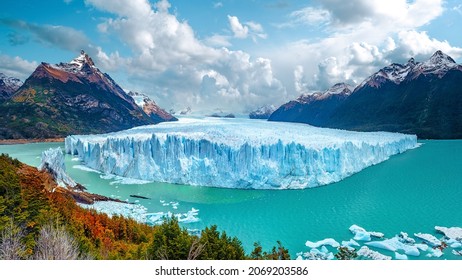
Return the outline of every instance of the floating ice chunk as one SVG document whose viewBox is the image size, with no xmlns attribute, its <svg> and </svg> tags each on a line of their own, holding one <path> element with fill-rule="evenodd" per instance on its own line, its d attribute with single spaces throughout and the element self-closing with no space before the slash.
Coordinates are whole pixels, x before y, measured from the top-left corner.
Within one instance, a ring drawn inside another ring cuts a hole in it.
<svg viewBox="0 0 462 280">
<path fill-rule="evenodd" d="M 335 258 L 333 253 L 326 250 L 320 250 L 316 248 L 314 248 L 309 251 L 311 252 L 299 253 L 297 255 L 297 260 L 332 260 Z"/>
<path fill-rule="evenodd" d="M 413 235 L 420 239 L 424 242 L 433 247 L 439 246 L 443 243 L 434 236 L 430 234 L 424 233 L 416 233 Z"/>
<path fill-rule="evenodd" d="M 452 250 L 452 252 L 453 254 L 458 256 L 462 256 L 462 250 L 456 251 L 458 250 Z"/>
<path fill-rule="evenodd" d="M 400 232 L 399 236 L 398 234 L 399 241 L 405 244 L 414 244 L 415 242 L 415 240 L 413 238 L 409 237 L 409 235 L 405 232 Z"/>
<path fill-rule="evenodd" d="M 456 240 L 461 241 L 462 241 L 462 228 L 458 227 L 454 227 L 446 228 L 448 227 L 435 226 L 435 230 L 444 234 L 447 238 Z"/>
<path fill-rule="evenodd" d="M 438 258 L 442 256 L 443 254 L 443 252 L 439 249 L 438 248 L 436 249 L 430 248 L 429 251 L 429 253 L 425 256 L 430 257 L 436 257 Z"/>
<path fill-rule="evenodd" d="M 155 213 L 146 213 L 145 218 L 146 216 L 146 223 L 154 225 L 154 224 L 158 224 L 162 223 L 163 218 L 165 217 L 165 213 L 163 212 L 157 212 Z"/>
<path fill-rule="evenodd" d="M 109 134 L 65 137 L 66 152 L 75 155 L 87 166 L 105 173 L 111 173 L 136 179 L 183 184 L 232 188 L 281 189 L 296 189 L 314 187 L 339 181 L 371 165 L 378 164 L 393 155 L 417 147 L 417 139 L 414 135 L 380 132 L 354 132 L 314 127 L 305 124 L 266 122 L 242 119 L 182 119 L 178 122 L 139 127 Z"/>
<path fill-rule="evenodd" d="M 373 241 L 365 243 L 366 245 L 395 252 L 395 251 L 399 250 L 403 250 L 404 251 L 406 255 L 417 256 L 421 255 L 420 254 L 419 249 L 415 246 L 405 244 L 400 241 L 398 237 L 394 237 L 392 238 L 380 241 Z"/>
<path fill-rule="evenodd" d="M 370 249 L 366 246 L 362 246 L 357 252 L 358 256 L 361 256 L 368 259 L 377 260 L 391 260 L 391 257 L 389 256 L 384 255 L 376 251 L 374 251 Z"/>
<path fill-rule="evenodd" d="M 453 242 L 455 243 L 450 244 L 450 247 L 456 249 L 458 248 L 462 248 L 462 243 L 458 242 Z"/>
<path fill-rule="evenodd" d="M 305 245 L 308 247 L 313 248 L 318 248 L 318 247 L 327 245 L 336 248 L 340 246 L 340 245 L 338 242 L 331 238 L 326 238 L 326 239 L 319 241 L 316 242 L 306 241 Z"/>
<path fill-rule="evenodd" d="M 428 250 L 429 246 L 426 244 L 419 244 L 418 243 L 414 244 L 415 247 L 419 249 L 419 250 L 424 252 Z"/>
<path fill-rule="evenodd" d="M 78 204 L 83 208 L 96 210 L 98 212 L 107 214 L 110 217 L 117 215 L 123 216 L 127 218 L 131 218 L 141 223 L 146 223 L 146 218 L 147 208 L 141 205 L 124 203 L 111 201 L 97 201 L 90 205 L 84 204 Z"/>
<path fill-rule="evenodd" d="M 77 169 L 88 172 L 92 172 L 100 174 L 102 173 L 96 170 L 83 165 L 74 165 L 73 168 L 76 169 Z"/>
<path fill-rule="evenodd" d="M 198 215 L 199 210 L 192 208 L 191 210 L 186 213 L 180 214 L 175 214 L 175 215 L 178 219 L 179 222 L 186 223 L 194 223 L 199 221 L 200 219 L 197 217 Z"/>
<path fill-rule="evenodd" d="M 73 161 L 79 161 L 81 160 L 77 157 L 74 157 L 70 160 Z"/>
<path fill-rule="evenodd" d="M 355 246 L 360 246 L 360 244 L 354 240 L 352 239 L 348 240 L 350 241 L 342 241 L 341 243 L 343 247 L 353 248 L 351 247 Z"/>
<path fill-rule="evenodd" d="M 408 256 L 404 254 L 401 254 L 397 252 L 395 252 L 395 259 L 400 260 L 408 260 Z"/>
<path fill-rule="evenodd" d="M 382 238 L 384 237 L 384 234 L 379 232 L 369 232 L 365 230 L 365 229 L 354 224 L 349 229 L 351 233 L 355 234 L 355 235 L 353 239 L 360 241 L 370 241 L 371 239 L 371 237 Z"/>
</svg>

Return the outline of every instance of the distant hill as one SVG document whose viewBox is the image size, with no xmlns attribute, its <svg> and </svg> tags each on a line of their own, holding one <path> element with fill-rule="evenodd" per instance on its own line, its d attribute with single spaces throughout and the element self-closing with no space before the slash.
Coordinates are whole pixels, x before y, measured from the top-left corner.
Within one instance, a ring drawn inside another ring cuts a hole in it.
<svg viewBox="0 0 462 280">
<path fill-rule="evenodd" d="M 323 92 L 318 92 L 311 94 L 301 95 L 300 97 L 281 106 L 271 114 L 268 121 L 275 121 L 298 122 L 308 123 L 315 126 L 324 126 L 326 122 L 337 108 L 351 95 L 353 89 L 349 84 L 340 83 Z"/>
<path fill-rule="evenodd" d="M 101 72 L 94 64 L 92 60 L 83 50 L 80 55 L 69 63 L 61 63 L 56 65 L 41 63 L 31 75 L 17 91 L 7 99 L 0 102 L 0 139 L 37 138 L 51 138 L 62 137 L 72 134 L 83 134 L 102 133 L 126 129 L 136 126 L 156 123 L 176 119 L 165 111 L 158 114 L 153 110 L 149 116 L 136 104 L 134 99 L 123 91 L 121 87 L 107 74 Z"/>
<path fill-rule="evenodd" d="M 327 127 L 361 131 L 386 131 L 416 134 L 419 138 L 430 139 L 447 139 L 462 138 L 462 66 L 458 64 L 450 57 L 439 50 L 426 61 L 417 63 L 412 58 L 404 65 L 395 63 L 383 68 L 369 77 L 356 87 L 352 93 L 344 96 L 343 100 L 338 100 L 334 102 L 328 98 L 321 99 L 314 97 L 315 101 L 304 102 L 292 101 L 283 105 L 273 113 L 269 120 L 301 122 L 323 127 Z"/>
<path fill-rule="evenodd" d="M 249 113 L 249 118 L 252 119 L 268 119 L 271 115 L 276 109 L 274 105 L 268 105 L 259 108 Z"/>
<path fill-rule="evenodd" d="M 160 107 L 152 100 L 146 95 L 135 92 L 130 92 L 127 94 L 132 97 L 137 105 L 155 122 L 158 123 L 168 121 L 177 121 L 178 119 L 170 114 Z"/>
<path fill-rule="evenodd" d="M 0 101 L 5 99 L 9 99 L 13 94 L 23 83 L 22 81 L 16 78 L 7 76 L 2 73 L 0 73 Z"/>
</svg>

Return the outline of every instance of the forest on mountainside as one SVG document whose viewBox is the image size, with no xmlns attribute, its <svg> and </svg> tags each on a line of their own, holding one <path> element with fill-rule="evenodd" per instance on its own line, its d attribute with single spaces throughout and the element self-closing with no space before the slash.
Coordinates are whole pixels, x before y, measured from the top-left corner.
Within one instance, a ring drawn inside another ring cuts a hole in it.
<svg viewBox="0 0 462 280">
<path fill-rule="evenodd" d="M 280 242 L 268 252 L 264 251 L 257 241 L 251 254 L 246 254 L 239 238 L 229 236 L 224 232 L 219 232 L 216 226 L 211 226 L 204 229 L 199 236 L 190 234 L 186 229 L 181 227 L 175 218 L 167 219 L 160 225 L 152 226 L 119 216 L 109 217 L 108 215 L 80 207 L 70 193 L 61 190 L 49 174 L 38 170 L 2 154 L 0 158 L 0 260 L 14 260 L 31 259 L 54 260 L 116 259 L 131 260 L 160 259 L 195 259 L 199 260 L 246 259 L 290 259 L 289 253 Z"/>
</svg>

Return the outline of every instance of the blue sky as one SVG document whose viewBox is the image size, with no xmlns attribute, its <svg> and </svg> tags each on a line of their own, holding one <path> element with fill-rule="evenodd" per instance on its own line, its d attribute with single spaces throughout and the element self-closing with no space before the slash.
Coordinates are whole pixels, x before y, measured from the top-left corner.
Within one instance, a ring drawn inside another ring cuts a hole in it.
<svg viewBox="0 0 462 280">
<path fill-rule="evenodd" d="M 157 1 L 139 0 L 50 0 L 44 1 L 2 0 L 0 4 L 0 72 L 23 79 L 27 78 L 41 61 L 56 63 L 70 61 L 82 48 L 87 51 L 101 70 L 108 73 L 126 90 L 134 90 L 147 94 L 165 108 L 179 110 L 190 107 L 195 111 L 216 111 L 245 112 L 263 105 L 279 105 L 300 95 L 326 89 L 338 82 L 347 82 L 354 85 L 382 67 L 393 62 L 405 63 L 412 56 L 418 61 L 426 60 L 439 48 L 460 63 L 462 55 L 462 2 L 453 0 L 395 0 L 381 1 L 359 0 L 322 0 L 302 1 L 284 0 L 262 1 L 225 0 L 218 1 L 164 0 Z"/>
</svg>

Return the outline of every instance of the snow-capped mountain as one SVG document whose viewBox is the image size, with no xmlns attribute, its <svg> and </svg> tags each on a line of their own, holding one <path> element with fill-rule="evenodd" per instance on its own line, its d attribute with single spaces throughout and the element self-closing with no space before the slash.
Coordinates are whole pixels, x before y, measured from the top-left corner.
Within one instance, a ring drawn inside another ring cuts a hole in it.
<svg viewBox="0 0 462 280">
<path fill-rule="evenodd" d="M 7 76 L 2 73 L 0 73 L 0 100 L 4 99 L 8 99 L 17 90 L 22 86 L 23 82 L 20 80 L 16 78 Z"/>
<path fill-rule="evenodd" d="M 311 124 L 311 125 L 322 126 L 330 116 L 351 94 L 353 90 L 353 86 L 343 83 L 339 83 L 323 92 L 316 92 L 312 94 L 306 94 L 302 95 L 295 100 L 289 102 L 281 106 L 270 115 L 269 120 L 271 121 L 276 121 L 299 122 Z"/>
<path fill-rule="evenodd" d="M 92 59 L 83 50 L 79 55 L 68 63 L 51 64 L 42 62 L 20 88 L 13 95 L 10 99 L 0 105 L 2 113 L 0 117 L 0 138 L 47 138 L 62 137 L 72 134 L 102 133 L 125 129 L 141 125 L 152 124 L 165 121 L 163 112 L 158 118 L 154 118 L 155 111 L 149 116 L 136 104 L 134 99 L 125 92 L 109 75 L 100 71 L 95 65 Z"/>
<path fill-rule="evenodd" d="M 178 119 L 173 116 L 160 107 L 152 100 L 146 95 L 137 92 L 133 92 L 131 91 L 127 94 L 132 97 L 137 105 L 149 116 L 156 122 L 171 121 L 177 121 Z"/>
<path fill-rule="evenodd" d="M 449 56 L 438 50 L 427 60 L 423 62 L 417 62 L 412 58 L 405 64 L 394 63 L 381 69 L 360 83 L 352 92 L 347 90 L 343 94 L 333 95 L 325 92 L 301 96 L 296 100 L 283 105 L 270 116 L 269 120 L 281 121 L 302 122 L 318 126 L 363 131 L 376 131 L 380 130 L 416 134 L 422 138 L 462 138 L 462 66 L 458 64 Z M 337 98 L 333 103 L 332 96 L 343 97 Z M 331 93 L 339 92 L 333 89 Z M 339 84 L 338 89 L 343 88 Z"/>
<path fill-rule="evenodd" d="M 271 114 L 276 110 L 276 107 L 273 105 L 265 105 L 267 106 L 263 106 L 249 113 L 249 118 L 252 119 L 268 119 Z"/>
<path fill-rule="evenodd" d="M 406 80 L 413 80 L 417 78 L 421 75 L 435 75 L 439 78 L 442 78 L 449 70 L 457 70 L 462 71 L 462 66 L 458 64 L 449 56 L 440 51 L 436 51 L 427 61 L 421 62 L 415 62 L 414 58 L 411 58 L 405 65 L 394 63 L 381 69 L 369 77 L 357 87 L 357 90 L 365 86 L 369 86 L 379 88 L 384 82 L 392 82 L 396 84 L 399 84 Z"/>
<path fill-rule="evenodd" d="M 303 94 L 295 100 L 303 104 L 307 104 L 312 102 L 326 99 L 333 95 L 340 95 L 347 96 L 351 94 L 354 89 L 354 87 L 348 84 L 344 83 L 338 83 L 333 86 L 327 90 L 323 92 L 316 92 L 308 94 Z"/>
</svg>

